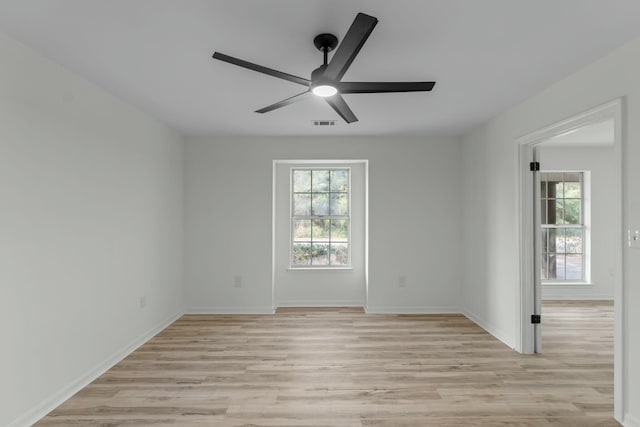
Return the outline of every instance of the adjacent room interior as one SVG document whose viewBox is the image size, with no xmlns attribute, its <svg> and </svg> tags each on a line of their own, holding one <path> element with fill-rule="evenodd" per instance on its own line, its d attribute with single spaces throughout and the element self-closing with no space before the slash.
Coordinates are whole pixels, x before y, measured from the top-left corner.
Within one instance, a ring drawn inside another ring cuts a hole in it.
<svg viewBox="0 0 640 427">
<path fill-rule="evenodd" d="M 351 427 L 386 425 L 640 425 L 640 345 L 638 334 L 640 294 L 640 173 L 634 164 L 640 157 L 640 50 L 639 3 L 633 0 L 544 0 L 531 5 L 506 1 L 297 1 L 11 0 L 0 3 L 0 337 L 0 426 L 44 425 L 325 425 Z M 572 121 L 611 105 L 616 114 L 588 122 L 525 149 L 522 142 L 558 123 Z M 539 170 L 530 171 L 523 153 L 539 161 Z"/>
</svg>

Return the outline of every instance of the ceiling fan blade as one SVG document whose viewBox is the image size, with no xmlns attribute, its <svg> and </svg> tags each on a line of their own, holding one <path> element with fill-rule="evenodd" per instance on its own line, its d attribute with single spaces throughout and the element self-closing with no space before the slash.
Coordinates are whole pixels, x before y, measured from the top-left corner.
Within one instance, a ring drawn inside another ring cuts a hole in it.
<svg viewBox="0 0 640 427">
<path fill-rule="evenodd" d="M 212 57 L 219 60 L 242 67 L 289 81 L 303 85 L 308 87 L 310 85 L 311 81 L 307 79 L 272 69 L 246 61 L 217 52 L 215 52 Z"/>
<path fill-rule="evenodd" d="M 301 100 L 311 93 L 310 91 L 306 91 L 288 98 L 268 106 L 261 109 L 254 111 L 260 113 L 265 113 L 285 106 L 290 104 Z"/>
<path fill-rule="evenodd" d="M 347 104 L 343 97 L 339 93 L 329 97 L 324 98 L 329 105 L 348 123 L 352 123 L 358 121 L 357 117 L 356 117 Z"/>
<path fill-rule="evenodd" d="M 434 82 L 340 82 L 337 86 L 339 92 L 343 94 L 364 93 L 381 93 L 402 92 L 431 91 L 436 83 Z"/>
<path fill-rule="evenodd" d="M 339 81 L 343 76 L 370 35 L 378 21 L 376 18 L 359 12 L 348 30 L 324 72 L 322 77 L 335 81 Z"/>
</svg>

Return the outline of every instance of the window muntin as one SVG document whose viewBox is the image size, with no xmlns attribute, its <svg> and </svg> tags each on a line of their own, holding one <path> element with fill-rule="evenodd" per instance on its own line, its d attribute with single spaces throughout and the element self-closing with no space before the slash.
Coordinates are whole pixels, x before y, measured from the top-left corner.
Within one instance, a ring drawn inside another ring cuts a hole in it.
<svg viewBox="0 0 640 427">
<path fill-rule="evenodd" d="M 548 282 L 562 282 L 585 281 L 585 245 L 584 202 L 583 172 L 541 172 L 541 214 L 542 236 L 542 280 Z"/>
<path fill-rule="evenodd" d="M 293 168 L 291 172 L 291 251 L 290 264 L 291 268 L 323 268 L 350 267 L 350 168 Z"/>
</svg>

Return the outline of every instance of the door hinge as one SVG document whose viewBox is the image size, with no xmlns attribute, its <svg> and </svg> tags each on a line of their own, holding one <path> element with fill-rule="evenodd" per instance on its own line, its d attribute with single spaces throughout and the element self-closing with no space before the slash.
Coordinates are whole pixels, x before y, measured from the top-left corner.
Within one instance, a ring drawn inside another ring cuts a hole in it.
<svg viewBox="0 0 640 427">
<path fill-rule="evenodd" d="M 533 314 L 532 316 L 531 314 L 531 323 L 534 324 L 540 324 L 541 322 L 541 315 L 537 314 Z"/>
<path fill-rule="evenodd" d="M 530 162 L 530 171 L 539 171 L 540 169 L 540 163 L 538 162 Z"/>
</svg>

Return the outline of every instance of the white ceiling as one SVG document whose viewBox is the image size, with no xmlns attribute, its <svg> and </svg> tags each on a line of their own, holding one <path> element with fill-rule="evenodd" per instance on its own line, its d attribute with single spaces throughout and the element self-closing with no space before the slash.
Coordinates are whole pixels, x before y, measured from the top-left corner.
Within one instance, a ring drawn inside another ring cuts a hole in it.
<svg viewBox="0 0 640 427">
<path fill-rule="evenodd" d="M 0 31 L 13 37 L 186 135 L 460 135 L 594 61 L 615 48 L 640 35 L 640 0 L 629 0 L 204 0 L 1 0 L 0 5 Z M 311 42 L 317 33 L 332 32 L 341 40 L 358 11 L 377 17 L 380 21 L 344 78 L 351 81 L 437 80 L 437 84 L 431 93 L 381 94 L 356 94 L 344 96 L 360 121 L 347 126 L 321 98 L 306 100 L 266 114 L 257 114 L 252 111 L 301 92 L 301 86 L 211 59 L 212 52 L 216 51 L 306 78 L 323 60 Z M 311 125 L 314 119 L 337 119 L 337 126 L 319 128 Z"/>
</svg>

